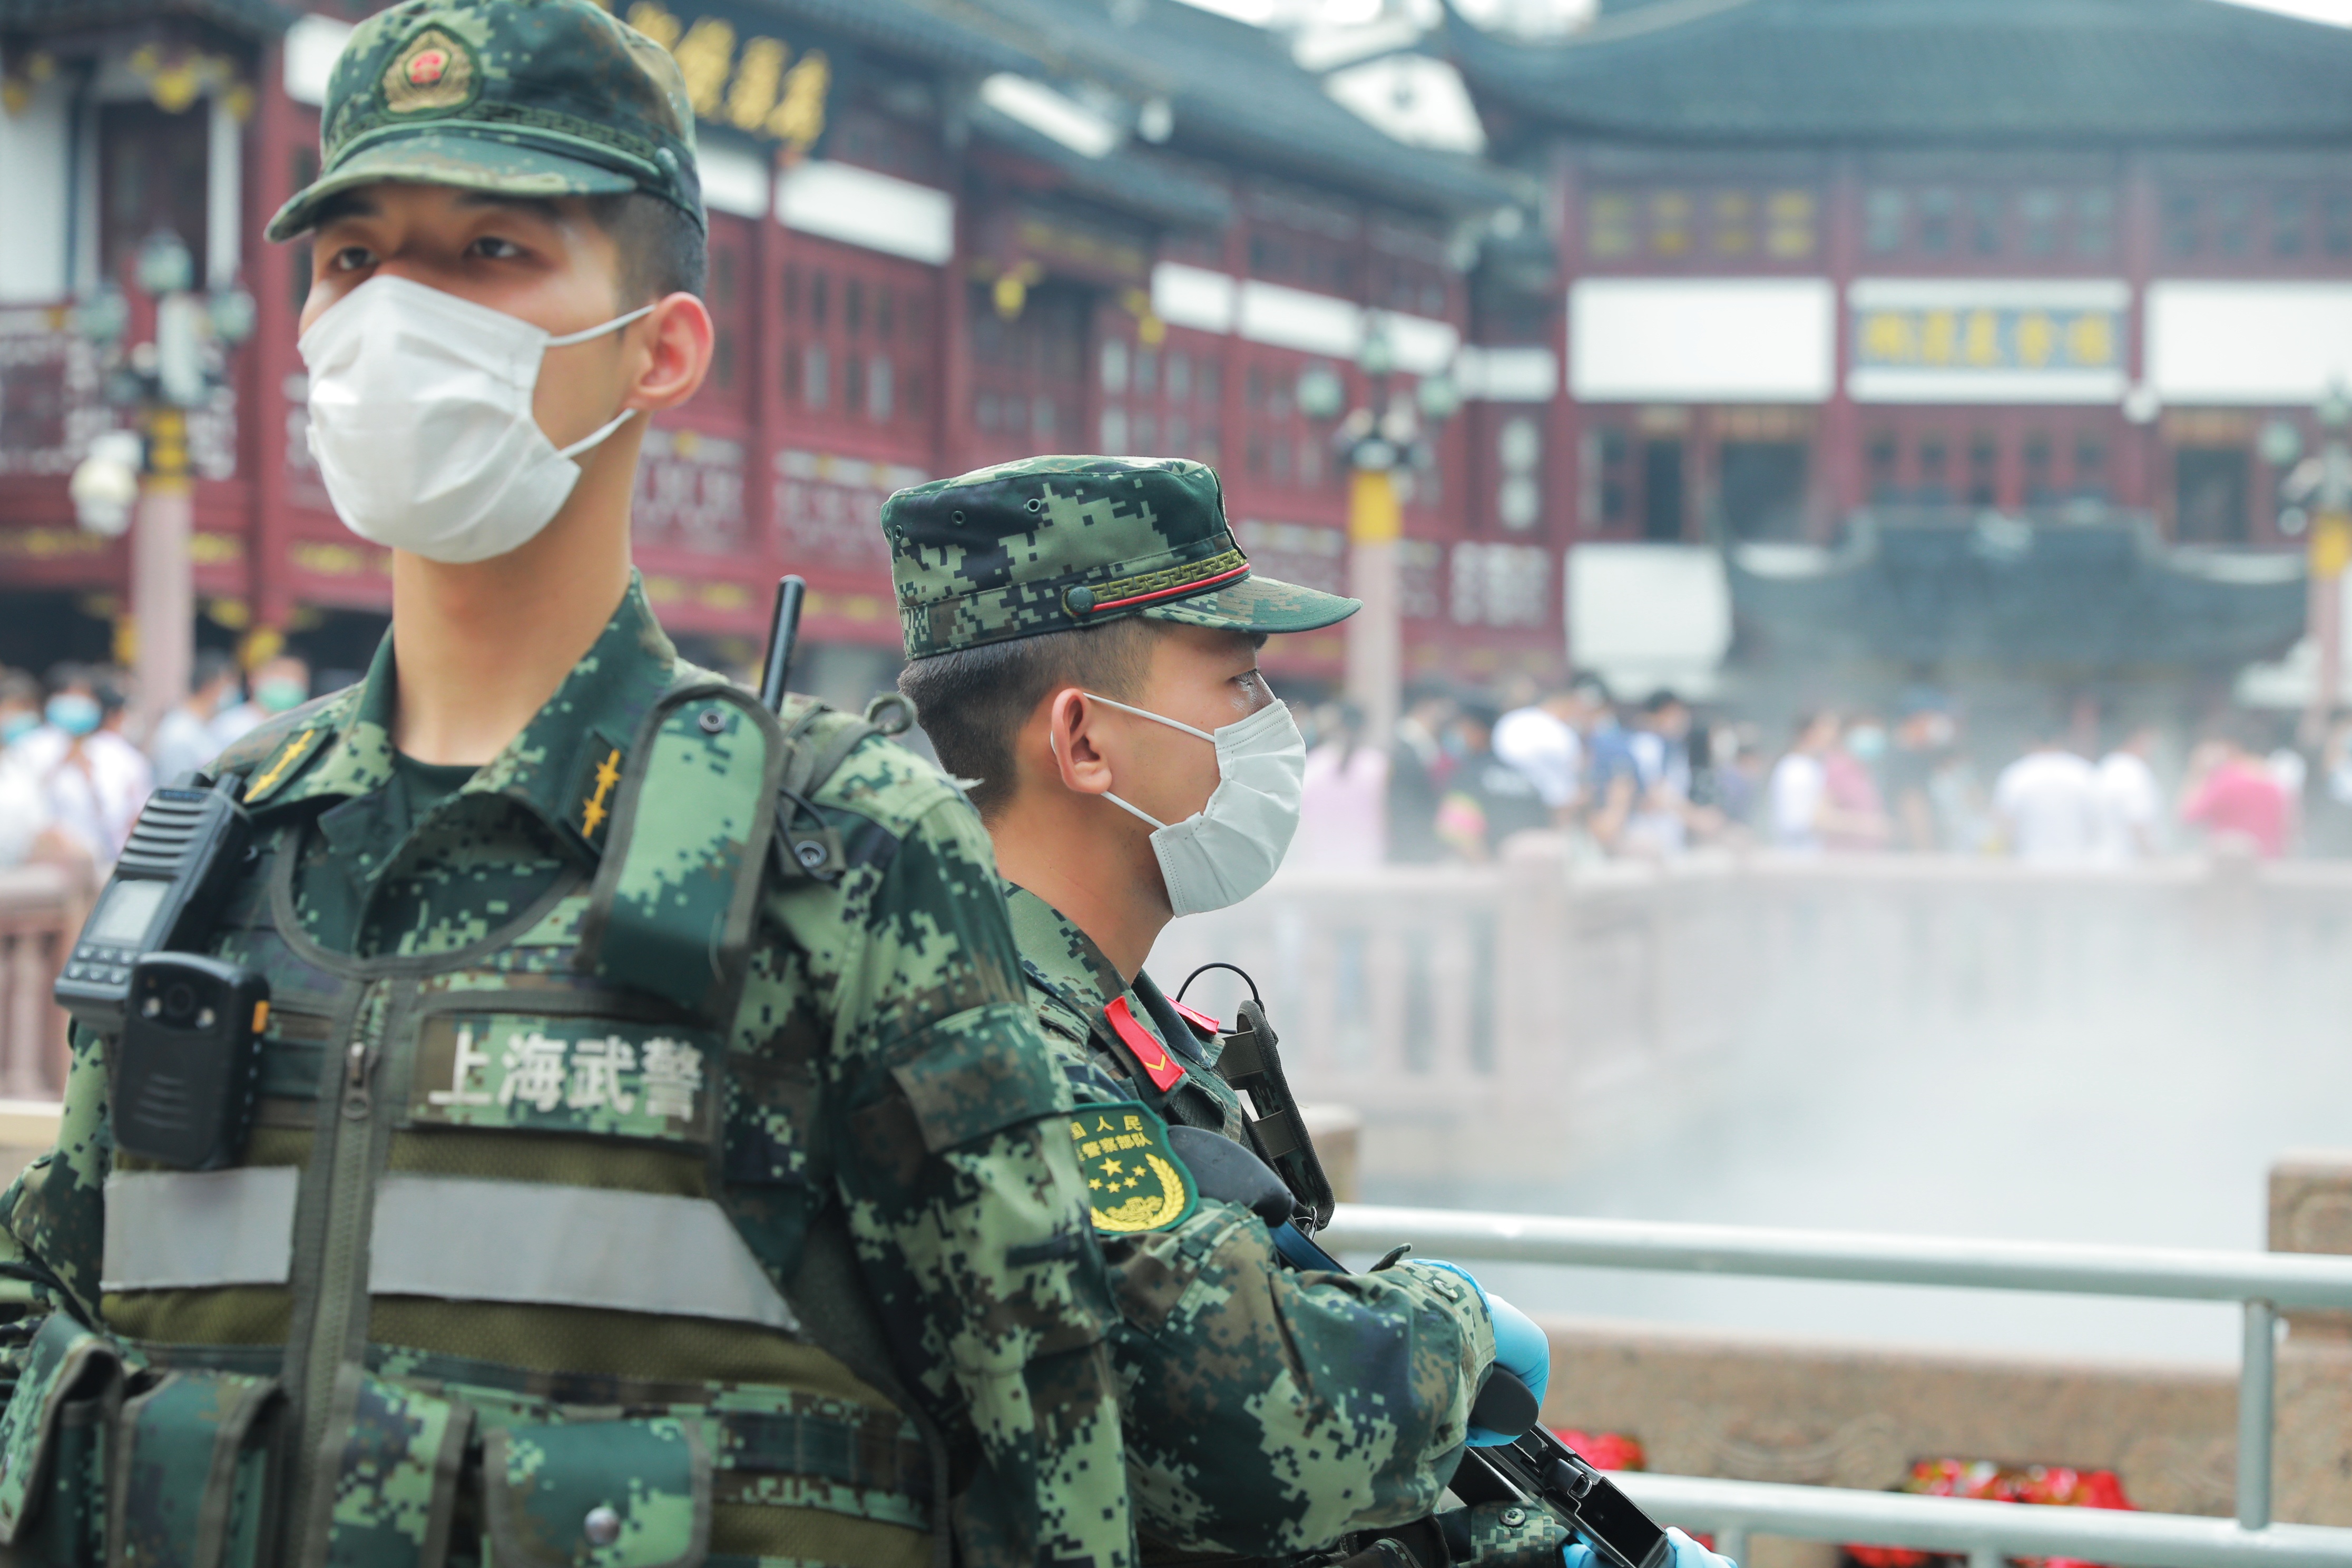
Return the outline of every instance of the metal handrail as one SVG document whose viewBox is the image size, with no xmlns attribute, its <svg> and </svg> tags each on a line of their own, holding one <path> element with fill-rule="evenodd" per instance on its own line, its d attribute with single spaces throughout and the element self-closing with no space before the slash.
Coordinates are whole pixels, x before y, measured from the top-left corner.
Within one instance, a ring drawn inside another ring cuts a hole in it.
<svg viewBox="0 0 2352 1568">
<path fill-rule="evenodd" d="M 2352 1310 L 2352 1257 L 1989 1240 L 1341 1205 L 1320 1240 L 1331 1249 L 1376 1252 L 1404 1241 L 1468 1258 L 1546 1264 L 2210 1300 L 2265 1300 L 2287 1308 Z"/>
<path fill-rule="evenodd" d="M 1342 1205 L 1319 1239 L 1333 1251 L 1376 1252 L 1406 1242 L 1460 1259 L 1951 1287 L 2242 1302 L 2245 1318 L 2239 1398 L 2237 1505 L 2235 1524 L 2190 1516 L 2031 1509 L 1959 1500 L 1674 1477 L 1638 1477 L 1629 1489 L 1684 1520 L 1718 1525 L 1742 1545 L 1749 1528 L 1940 1551 L 1960 1547 L 1989 1562 L 1994 1553 L 2066 1556 L 2186 1568 L 2247 1563 L 2352 1565 L 2352 1529 L 2273 1525 L 2271 1517 L 2276 1310 L 2282 1307 L 2352 1310 L 2352 1258 L 1915 1237 Z"/>
<path fill-rule="evenodd" d="M 2251 1531 L 2231 1520 L 2077 1507 L 2037 1507 L 1987 1500 L 1916 1496 L 1894 1492 L 1621 1472 L 1612 1478 L 1649 1512 L 1690 1529 L 1713 1530 L 1718 1552 L 1744 1562 L 1750 1530 L 1793 1539 L 1857 1542 L 1969 1555 L 1975 1564 L 2015 1556 L 2051 1557 L 2142 1568 L 2340 1568 L 2352 1560 L 2352 1530 L 2285 1523 Z"/>
</svg>

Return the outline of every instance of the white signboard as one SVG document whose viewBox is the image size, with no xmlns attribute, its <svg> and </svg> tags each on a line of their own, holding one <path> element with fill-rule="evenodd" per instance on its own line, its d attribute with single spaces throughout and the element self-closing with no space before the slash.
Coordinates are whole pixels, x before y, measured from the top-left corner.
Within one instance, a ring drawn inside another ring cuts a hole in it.
<svg viewBox="0 0 2352 1568">
<path fill-rule="evenodd" d="M 2320 399 L 2335 383 L 2352 388 L 2352 284 L 2309 282 L 2259 283 L 2157 281 L 2147 287 L 2147 382 L 2159 399 L 2167 405 L 2309 405 Z"/>
<path fill-rule="evenodd" d="M 1824 279 L 1586 279 L 1570 287 L 1569 357 L 1570 391 L 1580 401 L 1809 403 L 1825 401 L 1833 387 L 1834 292 Z"/>
</svg>

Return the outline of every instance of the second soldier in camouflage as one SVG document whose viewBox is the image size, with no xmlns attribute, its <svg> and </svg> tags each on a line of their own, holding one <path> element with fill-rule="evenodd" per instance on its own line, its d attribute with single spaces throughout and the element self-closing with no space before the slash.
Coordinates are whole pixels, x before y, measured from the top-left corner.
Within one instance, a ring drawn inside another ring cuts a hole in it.
<svg viewBox="0 0 2352 1568">
<path fill-rule="evenodd" d="M 1111 1138 L 1127 1121 L 1182 1122 L 1248 1142 L 1245 1109 L 1217 1072 L 1216 1030 L 1171 1004 L 1139 965 L 1168 909 L 1150 852 L 1118 841 L 1127 819 L 1100 799 L 1078 799 L 1060 782 L 1091 746 L 1118 743 L 1073 709 L 1106 699 L 1150 709 L 1155 673 L 1178 656 L 1221 659 L 1201 710 L 1177 716 L 1200 731 L 1266 710 L 1252 646 L 1266 635 L 1330 626 L 1356 603 L 1254 574 L 1227 527 L 1215 473 L 1193 462 L 1075 457 L 1034 458 L 899 492 L 884 509 L 909 666 L 902 682 L 947 766 L 966 777 L 1004 866 L 1029 994 L 1080 1104 L 1074 1121 L 1123 1320 L 1112 1341 L 1122 1385 L 1130 1479 L 1147 1555 L 1345 1553 L 1356 1533 L 1426 1519 L 1461 1458 L 1471 1403 L 1496 1354 L 1483 1297 L 1455 1271 L 1414 1262 L 1357 1277 L 1295 1272 L 1277 1257 L 1265 1225 L 1245 1208 L 1212 1199 L 1134 1212 L 1138 1164 Z M 1509 1527 L 1481 1510 L 1477 1527 L 1507 1539 L 1525 1562 L 1557 1563 L 1565 1535 L 1547 1516 L 1517 1510 Z M 1120 797 L 1139 800 L 1163 781 L 1118 777 Z M 1172 733 L 1162 754 L 1183 763 L 1201 740 Z M 1433 1526 L 1423 1531 L 1422 1557 L 1446 1555 Z M 1155 740 L 1162 728 L 1144 721 L 1118 738 Z M 1139 894 L 1160 911 L 1138 921 L 1129 911 Z M 1472 1519 L 1453 1521 L 1468 1550 Z"/>
</svg>

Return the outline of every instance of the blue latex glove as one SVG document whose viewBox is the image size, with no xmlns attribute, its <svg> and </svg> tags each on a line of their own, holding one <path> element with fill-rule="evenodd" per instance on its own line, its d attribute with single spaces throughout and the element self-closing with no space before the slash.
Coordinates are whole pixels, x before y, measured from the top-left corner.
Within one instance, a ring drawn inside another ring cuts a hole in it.
<svg viewBox="0 0 2352 1568">
<path fill-rule="evenodd" d="M 1424 1264 L 1454 1273 L 1472 1285 L 1488 1310 L 1496 1348 L 1496 1367 L 1523 1382 L 1540 1405 L 1548 1387 L 1549 1363 L 1549 1339 L 1529 1318 L 1504 1300 L 1486 1291 L 1468 1271 L 1448 1262 L 1423 1258 Z M 1517 1434 L 1500 1434 L 1473 1425 L 1467 1438 L 1471 1447 L 1500 1446 L 1515 1440 Z"/>
<path fill-rule="evenodd" d="M 1738 1568 L 1733 1560 L 1709 1551 L 1677 1528 L 1668 1527 L 1667 1534 L 1674 1544 L 1673 1568 Z M 1606 1568 L 1598 1554 L 1581 1541 L 1574 1541 L 1563 1548 L 1563 1568 Z"/>
</svg>

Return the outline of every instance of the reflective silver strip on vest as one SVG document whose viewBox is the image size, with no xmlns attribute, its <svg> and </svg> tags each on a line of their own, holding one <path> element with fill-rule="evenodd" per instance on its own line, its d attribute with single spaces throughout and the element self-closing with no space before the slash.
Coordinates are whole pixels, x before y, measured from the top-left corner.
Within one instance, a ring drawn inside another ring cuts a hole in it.
<svg viewBox="0 0 2352 1568">
<path fill-rule="evenodd" d="M 107 1291 L 285 1284 L 290 1279 L 293 1225 L 301 1172 L 297 1166 L 264 1166 L 210 1172 L 116 1172 L 107 1176 L 101 1289 Z"/>
<path fill-rule="evenodd" d="M 797 1329 L 796 1320 L 721 1207 L 711 1200 L 558 1184 L 387 1173 L 379 1184 L 373 1224 L 369 1286 L 372 1293 L 581 1307 L 753 1322 L 778 1329 Z"/>
</svg>

